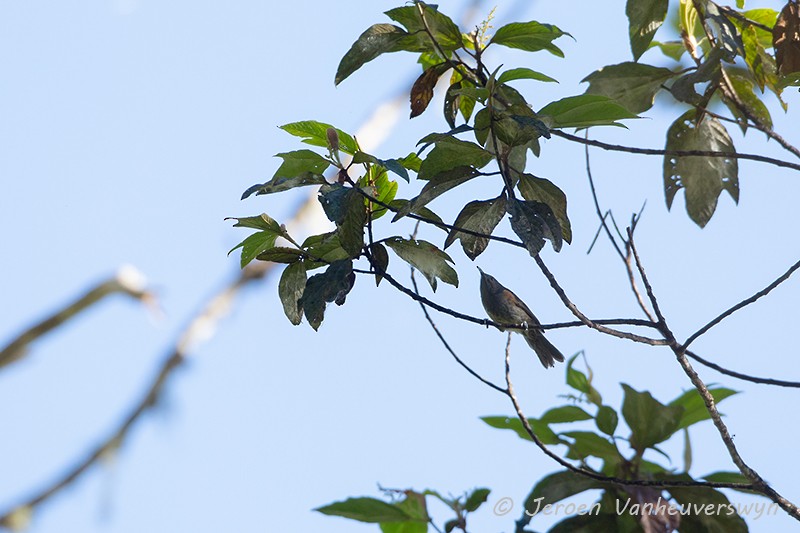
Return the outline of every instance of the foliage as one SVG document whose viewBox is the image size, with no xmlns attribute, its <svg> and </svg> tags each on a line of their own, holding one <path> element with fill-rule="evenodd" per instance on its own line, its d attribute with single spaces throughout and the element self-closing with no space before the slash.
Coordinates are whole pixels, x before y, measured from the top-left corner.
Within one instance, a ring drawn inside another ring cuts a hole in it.
<svg viewBox="0 0 800 533">
<path fill-rule="evenodd" d="M 588 468 L 588 464 L 598 464 L 597 468 L 590 471 L 622 479 L 638 479 L 689 482 L 696 481 L 688 472 L 691 467 L 691 443 L 687 428 L 710 418 L 696 389 L 687 391 L 665 405 L 646 392 L 640 392 L 623 383 L 624 395 L 621 409 L 617 410 L 603 403 L 602 396 L 592 384 L 592 371 L 586 373 L 574 368 L 578 355 L 571 357 L 566 369 L 566 382 L 575 392 L 567 396 L 568 402 L 527 421 L 542 442 L 566 447 L 566 457 Z M 586 499 L 597 499 L 593 504 L 573 505 L 575 511 L 552 527 L 550 531 L 615 531 L 637 531 L 637 523 L 670 524 L 688 531 L 746 531 L 747 527 L 734 504 L 721 492 L 712 488 L 683 486 L 666 489 L 668 496 L 660 489 L 645 487 L 626 487 L 593 479 L 565 469 L 545 476 L 535 484 L 525 500 L 522 516 L 516 522 L 515 532 L 523 533 L 537 514 L 547 514 L 548 509 L 566 499 L 587 492 Z M 475 511 L 489 498 L 490 490 L 482 488 L 458 498 L 443 498 L 437 491 L 386 491 L 390 502 L 368 497 L 352 498 L 317 508 L 319 512 L 362 522 L 380 524 L 382 531 L 426 532 L 433 521 L 427 510 L 426 497 L 439 499 L 456 515 L 439 530 L 452 531 L 456 528 L 467 531 L 468 514 Z M 652 456 L 660 456 L 672 465 L 670 457 L 658 446 L 674 438 L 684 438 L 684 469 L 666 466 L 654 461 Z M 532 441 L 518 417 L 486 416 L 481 419 L 490 427 L 511 431 L 524 440 Z M 741 473 L 717 472 L 699 478 L 707 480 L 745 481 Z M 735 394 L 734 390 L 718 387 L 709 390 L 717 403 Z M 719 504 L 724 511 L 710 514 L 693 511 L 707 507 L 716 509 Z M 627 425 L 628 435 L 619 434 L 621 419 Z M 625 452 L 620 449 L 620 443 L 627 443 L 630 450 Z M 693 508 L 683 507 L 690 502 Z"/>
<path fill-rule="evenodd" d="M 488 36 L 488 21 L 466 34 L 436 6 L 417 1 L 385 12 L 395 24 L 377 23 L 364 31 L 341 59 L 334 81 L 339 85 L 367 63 L 387 53 L 411 52 L 423 69 L 410 89 L 410 117 L 419 116 L 430 107 L 437 85 L 444 80 L 443 115 L 448 131 L 428 133 L 419 140 L 416 152 L 385 159 L 364 151 L 355 137 L 331 125 L 311 120 L 284 125 L 284 131 L 321 150 L 304 149 L 278 154 L 282 163 L 270 181 L 247 188 L 242 197 L 280 193 L 299 187 L 316 186 L 320 204 L 335 229 L 298 243 L 270 216 L 236 218 L 236 225 L 258 230 L 240 243 L 242 267 L 255 259 L 287 264 L 278 287 L 285 314 L 294 325 L 304 317 L 315 330 L 321 326 L 328 303 L 344 304 L 358 274 L 367 274 L 400 288 L 388 272 L 391 254 L 423 274 L 434 292 L 441 282 L 457 287 L 460 281 L 452 257 L 443 251 L 458 240 L 466 257 L 474 261 L 495 240 L 525 248 L 535 260 L 548 241 L 556 253 L 573 240 L 567 197 L 555 181 L 526 172 L 529 156 L 542 157 L 541 139 L 556 136 L 580 140 L 563 130 L 607 126 L 621 127 L 652 108 L 659 93 L 672 98 L 676 117 L 667 131 L 665 150 L 655 151 L 663 156 L 663 183 L 667 209 L 683 189 L 689 218 L 702 228 L 713 218 L 722 190 L 739 202 L 739 157 L 755 157 L 738 153 L 725 122 L 735 124 L 744 132 L 753 127 L 790 149 L 773 131 L 770 112 L 754 89 L 769 90 L 786 110 L 781 94 L 786 87 L 800 84 L 800 46 L 795 38 L 800 24 L 798 8 L 791 0 L 781 12 L 768 9 L 744 10 L 743 1 L 729 8 L 708 0 L 681 0 L 673 7 L 679 40 L 656 41 L 672 8 L 667 0 L 628 0 L 626 9 L 633 60 L 605 66 L 586 76 L 587 92 L 542 103 L 516 89 L 517 80 L 551 83 L 555 79 L 529 67 L 489 68 L 482 59 L 491 46 L 564 56 L 556 41 L 570 34 L 556 26 L 535 21 L 507 23 Z M 590 377 L 573 368 L 574 357 L 567 367 L 567 384 L 580 393 L 584 408 L 572 403 L 550 410 L 537 419 L 488 417 L 483 420 L 493 427 L 509 429 L 539 445 L 565 445 L 566 468 L 536 483 L 525 507 L 530 510 L 541 501 L 552 503 L 588 490 L 600 490 L 600 517 L 572 516 L 552 531 L 673 530 L 680 521 L 685 530 L 746 531 L 745 523 L 736 512 L 677 517 L 667 510 L 633 515 L 615 512 L 622 501 L 657 505 L 664 491 L 678 504 L 730 504 L 715 487 L 690 476 L 691 454 L 687 427 L 716 415 L 712 401 L 702 402 L 698 389 L 718 402 L 734 393 L 729 388 L 704 389 L 702 382 L 666 405 L 626 384 L 621 411 L 604 404 Z M 391 502 L 370 498 L 353 498 L 317 509 L 321 512 L 380 525 L 384 532 L 427 531 L 426 496 L 442 500 L 456 515 L 443 529 L 466 529 L 466 517 L 488 497 L 488 490 L 482 488 L 464 497 L 446 499 L 434 492 L 395 491 Z M 447 231 L 442 245 L 390 232 L 382 237 L 377 232 L 393 226 L 379 219 L 392 212 L 391 223 L 410 218 Z M 430 208 L 435 199 L 469 183 L 481 185 L 486 196 L 466 199 L 451 225 Z M 668 458 L 658 445 L 681 433 L 686 441 L 683 471 L 653 462 L 655 453 Z M 639 305 L 681 361 L 689 344 L 679 346 L 660 314 L 655 297 L 648 293 L 655 313 Z M 752 488 L 761 486 L 753 473 L 717 473 L 699 479 L 723 479 Z M 416 196 L 402 198 L 398 177 L 409 184 L 414 177 L 423 186 Z M 518 241 L 494 236 L 498 224 L 507 216 Z M 671 68 L 640 62 L 650 49 L 661 54 Z M 625 244 L 629 276 L 634 286 L 632 229 Z M 552 426 L 591 421 L 595 427 L 564 431 Z M 617 432 L 622 419 L 631 433 L 622 438 Z M 523 532 L 531 517 L 518 520 L 517 532 Z M 507 389 L 496 388 L 515 401 L 509 380 Z M 631 480 L 654 481 L 656 485 L 624 483 Z M 622 452 L 618 443 L 627 441 L 630 451 Z M 733 457 L 736 450 L 720 432 Z M 628 147 L 602 145 L 607 148 L 634 151 Z M 565 302 L 585 325 L 589 322 Z M 730 118 L 714 111 L 728 109 Z"/>
</svg>

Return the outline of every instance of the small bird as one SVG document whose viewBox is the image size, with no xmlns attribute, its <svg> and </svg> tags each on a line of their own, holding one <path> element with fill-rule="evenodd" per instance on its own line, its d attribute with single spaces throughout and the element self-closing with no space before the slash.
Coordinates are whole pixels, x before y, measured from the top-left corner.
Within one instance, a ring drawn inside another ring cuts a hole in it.
<svg viewBox="0 0 800 533">
<path fill-rule="evenodd" d="M 517 324 L 524 325 L 528 329 L 516 331 L 524 336 L 528 344 L 536 353 L 539 359 L 545 368 L 553 367 L 556 361 L 563 362 L 565 358 L 558 349 L 545 338 L 543 332 L 535 326 L 541 325 L 539 321 L 521 299 L 510 290 L 498 282 L 495 278 L 478 268 L 481 274 L 480 290 L 482 303 L 486 312 L 491 320 L 500 324 Z"/>
</svg>

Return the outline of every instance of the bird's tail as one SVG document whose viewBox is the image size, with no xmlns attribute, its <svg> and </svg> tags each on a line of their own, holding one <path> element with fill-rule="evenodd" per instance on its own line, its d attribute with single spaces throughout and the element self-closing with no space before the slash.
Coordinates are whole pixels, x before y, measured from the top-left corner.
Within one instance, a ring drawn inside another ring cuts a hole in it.
<svg viewBox="0 0 800 533">
<path fill-rule="evenodd" d="M 562 362 L 565 360 L 563 355 L 553 344 L 548 341 L 540 330 L 536 329 L 531 329 L 522 333 L 528 344 L 536 353 L 539 359 L 545 368 L 555 367 L 555 362 Z"/>
</svg>

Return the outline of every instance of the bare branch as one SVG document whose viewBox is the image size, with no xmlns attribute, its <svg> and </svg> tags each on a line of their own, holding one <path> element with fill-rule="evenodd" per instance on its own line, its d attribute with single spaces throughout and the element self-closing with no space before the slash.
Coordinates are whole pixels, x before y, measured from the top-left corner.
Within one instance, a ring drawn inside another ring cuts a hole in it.
<svg viewBox="0 0 800 533">
<path fill-rule="evenodd" d="M 775 280 L 765 288 L 746 299 L 740 302 L 728 309 L 690 336 L 682 346 L 686 348 L 699 337 L 726 318 L 735 312 L 753 303 L 770 292 L 790 277 L 800 266 L 800 260 L 791 266 L 786 272 Z"/>
<path fill-rule="evenodd" d="M 549 131 L 552 135 L 582 144 L 593 146 L 610 151 L 615 151 L 645 155 L 660 155 L 685 157 L 690 156 L 732 158 L 756 161 L 771 164 L 775 166 L 787 168 L 800 171 L 800 164 L 785 161 L 765 156 L 754 154 L 697 150 L 669 150 L 659 149 L 639 148 L 607 143 L 591 139 L 586 139 L 556 129 Z"/>
<path fill-rule="evenodd" d="M 749 375 L 727 369 L 700 356 L 690 350 L 686 350 L 686 355 L 704 365 L 726 375 L 742 380 L 760 384 L 772 385 L 790 388 L 800 388 L 800 382 L 780 380 L 769 378 L 762 378 Z"/>
</svg>

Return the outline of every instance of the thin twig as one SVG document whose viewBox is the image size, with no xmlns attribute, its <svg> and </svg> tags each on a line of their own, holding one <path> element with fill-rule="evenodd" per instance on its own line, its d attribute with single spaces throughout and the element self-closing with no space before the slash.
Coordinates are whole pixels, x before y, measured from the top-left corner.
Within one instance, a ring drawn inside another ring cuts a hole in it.
<svg viewBox="0 0 800 533">
<path fill-rule="evenodd" d="M 556 129 L 549 131 L 553 135 L 559 137 L 578 143 L 597 147 L 606 150 L 645 155 L 660 155 L 684 157 L 693 156 L 706 157 L 732 158 L 756 161 L 771 164 L 775 166 L 787 168 L 800 171 L 800 164 L 785 161 L 761 155 L 753 154 L 730 152 L 724 152 L 700 150 L 672 150 L 641 148 L 627 146 L 607 143 L 601 141 L 590 139 L 586 139 Z"/>
<path fill-rule="evenodd" d="M 646 344 L 656 346 L 663 346 L 668 344 L 668 341 L 646 337 L 606 327 L 586 317 L 569 298 L 552 273 L 538 254 L 533 258 L 550 283 L 551 287 L 553 288 L 567 308 L 584 324 L 589 327 L 612 336 Z"/>
<path fill-rule="evenodd" d="M 463 361 L 453 350 L 440 331 L 427 310 L 426 304 L 421 301 L 418 301 L 424 315 L 429 324 L 445 348 L 457 362 L 461 366 L 474 377 L 486 385 L 495 390 L 502 393 L 507 393 L 506 389 L 503 388 L 484 378 Z M 415 291 L 419 296 L 418 286 L 414 274 L 414 269 L 412 266 L 411 271 L 411 281 Z"/>
<path fill-rule="evenodd" d="M 746 299 L 738 303 L 725 311 L 693 334 L 683 343 L 683 347 L 686 348 L 699 337 L 726 318 L 735 312 L 756 301 L 770 292 L 790 277 L 794 272 L 800 268 L 800 260 L 794 264 L 783 274 L 765 288 Z"/>
<path fill-rule="evenodd" d="M 755 383 L 785 387 L 790 388 L 800 388 L 800 382 L 792 381 L 779 380 L 771 378 L 763 378 L 737 372 L 723 367 L 704 358 L 689 350 L 686 350 L 686 355 L 700 363 L 721 373 L 738 379 Z"/>
<path fill-rule="evenodd" d="M 648 296 L 661 326 L 663 335 L 670 340 L 669 345 L 676 357 L 680 365 L 705 403 L 706 408 L 732 460 L 743 476 L 750 480 L 755 490 L 775 502 L 791 516 L 800 521 L 800 509 L 773 489 L 761 476 L 744 461 L 734 443 L 729 431 L 718 410 L 714 398 L 687 358 L 685 345 L 678 344 L 667 324 L 666 320 L 661 312 L 658 302 L 647 279 L 645 270 L 636 250 L 630 230 L 629 231 L 629 239 L 640 275 L 647 290 Z"/>
</svg>

